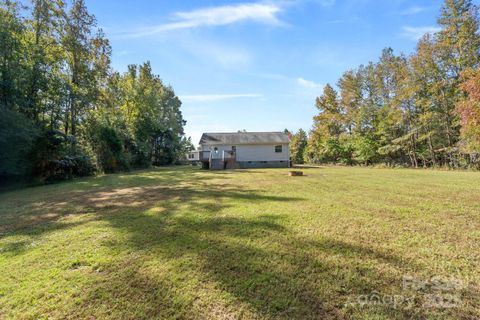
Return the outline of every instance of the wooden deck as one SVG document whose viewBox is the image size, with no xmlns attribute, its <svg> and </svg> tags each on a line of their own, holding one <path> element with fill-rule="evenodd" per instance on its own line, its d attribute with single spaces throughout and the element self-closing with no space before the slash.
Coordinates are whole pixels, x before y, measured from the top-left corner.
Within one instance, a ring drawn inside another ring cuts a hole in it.
<svg viewBox="0 0 480 320">
<path fill-rule="evenodd" d="M 202 164 L 203 168 L 213 170 L 217 170 L 234 169 L 238 167 L 236 160 L 236 152 L 231 150 L 227 151 L 218 152 L 204 151 L 200 151 L 199 155 L 200 161 Z"/>
</svg>

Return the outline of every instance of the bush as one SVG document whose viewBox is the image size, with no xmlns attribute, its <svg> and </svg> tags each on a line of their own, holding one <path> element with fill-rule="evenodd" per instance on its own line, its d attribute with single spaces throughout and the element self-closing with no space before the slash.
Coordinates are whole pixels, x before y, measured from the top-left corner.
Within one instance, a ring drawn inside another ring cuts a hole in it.
<svg viewBox="0 0 480 320">
<path fill-rule="evenodd" d="M 0 124 L 0 176 L 1 180 L 28 175 L 32 169 L 32 164 L 27 157 L 33 145 L 34 140 L 38 137 L 39 131 L 30 120 L 21 114 L 5 109 L 1 109 Z"/>
<path fill-rule="evenodd" d="M 48 173 L 45 177 L 45 180 L 50 182 L 51 181 L 66 180 L 75 177 L 87 176 L 95 174 L 95 167 L 90 157 L 85 155 L 79 155 L 77 156 L 66 156 L 57 160 L 50 160 L 48 163 Z"/>
<path fill-rule="evenodd" d="M 353 155 L 356 162 L 367 165 L 370 164 L 375 163 L 378 158 L 378 152 L 379 146 L 376 138 L 372 135 L 368 135 L 362 136 L 355 136 L 354 141 L 354 150 Z"/>
<path fill-rule="evenodd" d="M 33 176 L 46 181 L 64 180 L 76 177 L 92 175 L 95 173 L 95 166 L 90 156 L 87 155 L 85 151 L 78 147 L 75 137 L 68 135 L 56 130 L 49 130 L 43 132 L 36 140 L 29 157 L 33 165 Z"/>
<path fill-rule="evenodd" d="M 98 126 L 93 134 L 94 138 L 92 141 L 94 145 L 94 149 L 97 155 L 99 165 L 106 174 L 129 169 L 129 165 L 124 153 L 124 143 L 122 138 L 115 128 L 101 125 L 103 126 Z"/>
</svg>

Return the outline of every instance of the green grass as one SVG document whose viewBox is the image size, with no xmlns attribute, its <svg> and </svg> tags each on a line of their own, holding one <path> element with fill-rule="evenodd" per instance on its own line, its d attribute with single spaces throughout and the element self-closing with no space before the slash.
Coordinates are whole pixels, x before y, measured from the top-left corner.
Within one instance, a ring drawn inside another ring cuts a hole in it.
<svg viewBox="0 0 480 320">
<path fill-rule="evenodd" d="M 104 176 L 9 192 L 0 194 L 0 319 L 79 319 L 151 319 L 405 319 L 479 319 L 480 312 L 480 173 L 350 168 L 305 168 L 306 177 L 288 177 L 285 169 L 268 169 L 212 172 L 183 167 L 178 167 Z M 439 277 L 448 283 L 458 279 L 463 284 L 453 289 L 431 286 L 420 288 L 402 287 L 404 275 L 432 283 Z M 453 308 L 445 308 L 425 305 L 431 295 L 446 297 L 451 294 L 458 302 Z M 384 303 L 374 303 L 376 298 L 383 299 Z M 398 303 L 388 302 L 393 295 Z"/>
</svg>

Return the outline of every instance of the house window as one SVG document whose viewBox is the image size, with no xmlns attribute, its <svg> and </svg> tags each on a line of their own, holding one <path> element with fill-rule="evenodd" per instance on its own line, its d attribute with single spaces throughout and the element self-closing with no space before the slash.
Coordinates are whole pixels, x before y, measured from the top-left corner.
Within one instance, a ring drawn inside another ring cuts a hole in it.
<svg viewBox="0 0 480 320">
<path fill-rule="evenodd" d="M 216 147 L 214 147 L 214 152 L 217 153 L 218 153 L 218 148 Z"/>
<path fill-rule="evenodd" d="M 231 149 L 233 152 L 236 152 L 236 146 L 232 146 Z"/>
<path fill-rule="evenodd" d="M 194 154 L 192 152 L 190 155 L 189 153 L 189 158 L 192 159 L 194 158 Z"/>
<path fill-rule="evenodd" d="M 282 153 L 282 145 L 278 145 L 276 146 L 275 147 L 275 153 Z"/>
</svg>

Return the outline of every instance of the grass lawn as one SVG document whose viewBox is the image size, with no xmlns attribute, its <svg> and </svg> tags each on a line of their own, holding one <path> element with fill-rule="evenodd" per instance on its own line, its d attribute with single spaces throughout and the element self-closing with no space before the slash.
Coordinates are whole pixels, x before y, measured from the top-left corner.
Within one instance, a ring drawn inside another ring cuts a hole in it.
<svg viewBox="0 0 480 320">
<path fill-rule="evenodd" d="M 0 194 L 0 319 L 65 319 L 140 319 L 144 318 L 183 319 L 480 319 L 480 173 L 350 168 L 305 168 L 306 177 L 288 177 L 285 169 L 269 169 L 210 172 L 187 167 L 175 167 L 104 176 L 8 192 Z"/>
</svg>

